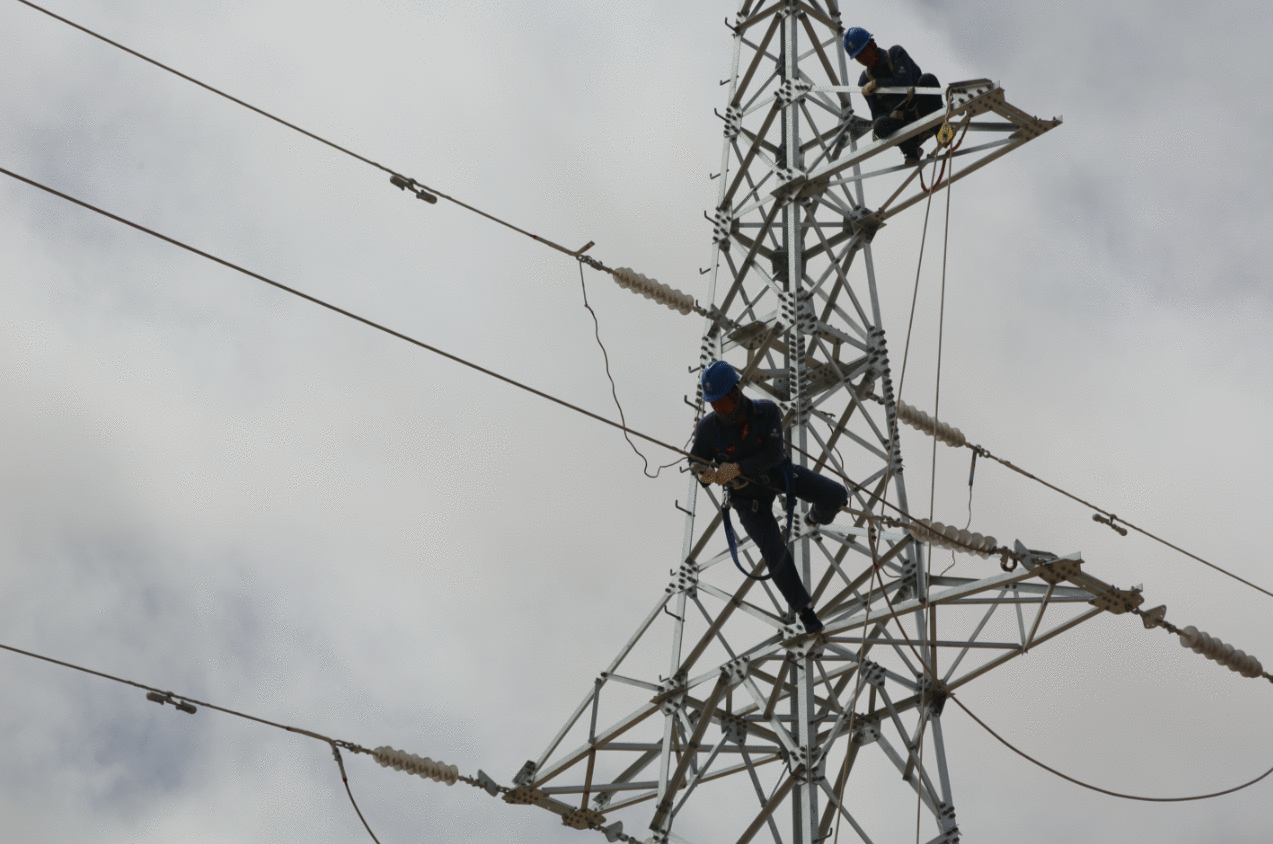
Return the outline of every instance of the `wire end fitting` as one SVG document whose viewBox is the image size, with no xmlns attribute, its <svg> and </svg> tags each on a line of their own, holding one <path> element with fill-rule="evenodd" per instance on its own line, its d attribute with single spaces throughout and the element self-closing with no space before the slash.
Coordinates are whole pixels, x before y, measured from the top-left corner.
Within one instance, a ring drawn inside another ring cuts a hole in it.
<svg viewBox="0 0 1273 844">
<path fill-rule="evenodd" d="M 167 703 L 171 704 L 179 711 L 189 714 L 193 714 L 197 712 L 197 707 L 183 700 L 177 700 L 169 693 L 152 692 L 147 693 L 146 698 L 161 705 Z"/>
</svg>

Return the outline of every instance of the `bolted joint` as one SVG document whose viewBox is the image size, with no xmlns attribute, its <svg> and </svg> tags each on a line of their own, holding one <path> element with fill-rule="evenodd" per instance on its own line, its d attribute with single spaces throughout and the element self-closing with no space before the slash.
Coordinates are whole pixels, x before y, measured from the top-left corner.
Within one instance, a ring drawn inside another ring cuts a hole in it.
<svg viewBox="0 0 1273 844">
<path fill-rule="evenodd" d="M 862 681 L 871 686 L 882 688 L 885 682 L 885 669 L 880 665 L 864 659 L 861 666 L 861 675 Z"/>
<path fill-rule="evenodd" d="M 683 562 L 674 574 L 668 588 L 670 595 L 684 592 L 691 597 L 695 597 L 698 580 L 698 568 L 696 564 L 688 562 Z"/>
<path fill-rule="evenodd" d="M 724 137 L 731 140 L 737 137 L 741 132 L 741 125 L 743 114 L 742 106 L 734 105 L 730 105 L 726 110 L 724 118 L 724 126 L 723 131 Z"/>
<path fill-rule="evenodd" d="M 730 687 L 734 687 L 744 682 L 748 675 L 750 668 L 750 657 L 745 655 L 737 658 L 725 664 L 722 668 L 722 674 Z"/>
<path fill-rule="evenodd" d="M 713 244 L 720 244 L 729 242 L 734 222 L 733 216 L 729 211 L 722 209 L 717 209 L 712 220 L 713 224 Z"/>
<path fill-rule="evenodd" d="M 533 782 L 537 767 L 536 763 L 532 760 L 527 760 L 513 778 L 514 785 L 519 786 L 528 786 Z"/>
</svg>

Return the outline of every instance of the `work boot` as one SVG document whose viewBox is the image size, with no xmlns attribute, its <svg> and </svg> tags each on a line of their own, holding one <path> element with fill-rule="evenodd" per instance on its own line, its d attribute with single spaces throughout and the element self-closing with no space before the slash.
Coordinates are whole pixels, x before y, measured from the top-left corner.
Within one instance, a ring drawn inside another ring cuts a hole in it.
<svg viewBox="0 0 1273 844">
<path fill-rule="evenodd" d="M 916 150 L 912 151 L 908 151 L 904 153 L 904 166 L 917 166 L 920 162 L 922 154 L 922 150 Z"/>
<path fill-rule="evenodd" d="M 802 609 L 798 613 L 799 617 L 807 633 L 811 634 L 820 632 L 824 626 L 813 610 L 811 605 Z"/>
</svg>

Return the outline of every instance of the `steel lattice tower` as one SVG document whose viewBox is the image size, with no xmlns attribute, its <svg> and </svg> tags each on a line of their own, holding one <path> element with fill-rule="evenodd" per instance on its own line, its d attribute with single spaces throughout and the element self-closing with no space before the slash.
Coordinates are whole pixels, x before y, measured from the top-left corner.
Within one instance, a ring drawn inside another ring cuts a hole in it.
<svg viewBox="0 0 1273 844">
<path fill-rule="evenodd" d="M 733 25 L 734 45 L 713 241 L 714 255 L 700 363 L 726 358 L 737 367 L 750 394 L 775 400 L 783 410 L 792 459 L 814 470 L 852 479 L 849 515 L 822 529 L 795 528 L 792 554 L 827 626 L 822 638 L 803 636 L 770 584 L 741 577 L 729 562 L 716 492 L 689 481 L 682 554 L 654 605 L 541 755 L 523 766 L 508 801 L 548 807 L 574 828 L 607 827 L 611 839 L 649 827 L 654 841 L 747 842 L 764 830 L 776 841 L 809 844 L 829 838 L 838 815 L 846 840 L 892 840 L 915 825 L 914 815 L 868 830 L 844 788 L 865 767 L 895 768 L 926 809 L 925 840 L 951 843 L 960 839 L 940 720 L 948 692 L 1105 610 L 1120 612 L 1138 598 L 1082 573 L 1080 559 L 1015 548 L 1022 564 L 1010 572 L 991 561 L 980 578 L 929 576 L 923 546 L 897 524 L 909 510 L 897 430 L 899 422 L 872 258 L 872 240 L 884 221 L 927 197 L 916 167 L 895 166 L 899 140 L 949 124 L 961 144 L 942 188 L 1055 126 L 1008 105 L 998 85 L 985 79 L 954 84 L 943 90 L 947 107 L 884 141 L 871 141 L 870 122 L 854 114 L 850 93 L 859 92 L 841 44 L 843 28 L 835 0 L 743 0 Z M 754 574 L 765 567 L 748 540 L 739 551 Z M 878 189 L 879 205 L 867 205 L 867 188 Z"/>
</svg>

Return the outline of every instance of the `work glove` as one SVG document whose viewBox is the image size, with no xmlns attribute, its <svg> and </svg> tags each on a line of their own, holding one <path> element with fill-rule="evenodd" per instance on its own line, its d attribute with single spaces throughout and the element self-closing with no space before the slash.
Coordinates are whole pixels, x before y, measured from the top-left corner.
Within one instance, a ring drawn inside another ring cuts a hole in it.
<svg viewBox="0 0 1273 844">
<path fill-rule="evenodd" d="M 878 83 L 872 79 L 862 86 L 861 90 L 862 96 L 872 96 L 878 87 Z"/>
<path fill-rule="evenodd" d="M 717 470 L 708 467 L 699 471 L 697 474 L 699 481 L 704 484 L 710 484 L 716 481 L 717 474 Z"/>
<path fill-rule="evenodd" d="M 735 479 L 741 474 L 740 469 L 737 463 L 724 463 L 715 471 L 715 482 L 719 484 L 724 485 Z"/>
</svg>

